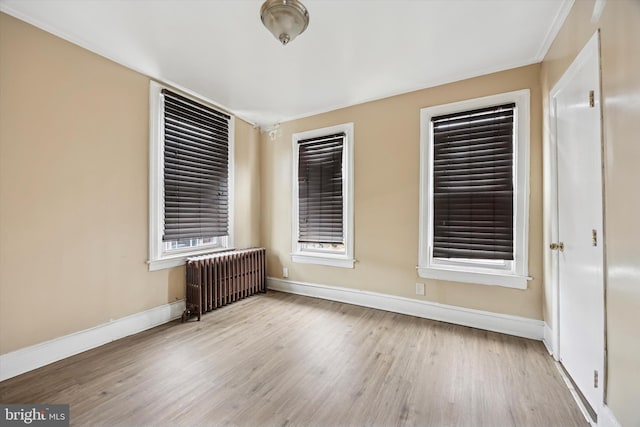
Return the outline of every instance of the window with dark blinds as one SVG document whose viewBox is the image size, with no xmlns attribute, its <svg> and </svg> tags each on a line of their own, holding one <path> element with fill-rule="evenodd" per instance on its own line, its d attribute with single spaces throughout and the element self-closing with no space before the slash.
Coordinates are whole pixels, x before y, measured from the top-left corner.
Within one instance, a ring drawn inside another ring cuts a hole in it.
<svg viewBox="0 0 640 427">
<path fill-rule="evenodd" d="M 302 140 L 298 142 L 298 192 L 299 209 L 298 213 L 299 225 L 298 242 L 303 243 L 344 243 L 343 222 L 343 154 L 345 134 L 340 133 L 311 139 Z"/>
<path fill-rule="evenodd" d="M 164 241 L 199 238 L 221 237 L 229 235 L 229 192 L 228 185 L 229 163 L 229 128 L 230 116 L 198 103 L 163 88 L 164 105 Z"/>
<path fill-rule="evenodd" d="M 514 128 L 515 104 L 511 103 L 488 108 L 438 116 L 431 119 L 433 130 L 433 258 L 503 260 L 513 260 L 514 225 L 513 220 L 514 190 L 513 186 Z"/>
</svg>

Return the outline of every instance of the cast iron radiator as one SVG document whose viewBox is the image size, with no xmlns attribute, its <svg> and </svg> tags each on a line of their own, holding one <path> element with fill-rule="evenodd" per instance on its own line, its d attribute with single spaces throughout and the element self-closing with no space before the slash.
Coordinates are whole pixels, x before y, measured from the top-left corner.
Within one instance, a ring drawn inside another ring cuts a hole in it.
<svg viewBox="0 0 640 427">
<path fill-rule="evenodd" d="M 250 248 L 188 258 L 186 265 L 186 309 L 182 317 L 183 322 L 193 315 L 197 315 L 199 322 L 203 313 L 210 311 L 259 292 L 266 292 L 266 248 Z"/>
</svg>

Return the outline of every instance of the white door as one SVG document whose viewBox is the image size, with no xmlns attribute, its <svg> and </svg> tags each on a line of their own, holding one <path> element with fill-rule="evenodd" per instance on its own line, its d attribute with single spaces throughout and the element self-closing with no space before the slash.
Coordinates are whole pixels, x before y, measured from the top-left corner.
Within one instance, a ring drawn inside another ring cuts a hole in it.
<svg viewBox="0 0 640 427">
<path fill-rule="evenodd" d="M 603 402 L 604 334 L 603 207 L 599 45 L 599 38 L 597 32 L 567 71 L 554 90 L 552 100 L 555 104 L 557 161 L 558 249 L 558 258 L 559 358 L 562 364 L 593 409 L 597 413 Z"/>
</svg>

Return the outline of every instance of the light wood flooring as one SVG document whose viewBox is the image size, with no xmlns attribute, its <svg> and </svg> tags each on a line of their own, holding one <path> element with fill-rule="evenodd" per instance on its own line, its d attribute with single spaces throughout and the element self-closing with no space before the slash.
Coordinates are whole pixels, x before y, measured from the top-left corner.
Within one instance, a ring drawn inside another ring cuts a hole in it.
<svg viewBox="0 0 640 427">
<path fill-rule="evenodd" d="M 70 403 L 71 425 L 152 426 L 348 426 L 588 426 L 541 342 L 350 305 L 269 291 L 267 295 L 257 295 L 204 315 L 201 322 L 174 322 L 128 337 L 0 383 L 1 403 Z"/>
</svg>

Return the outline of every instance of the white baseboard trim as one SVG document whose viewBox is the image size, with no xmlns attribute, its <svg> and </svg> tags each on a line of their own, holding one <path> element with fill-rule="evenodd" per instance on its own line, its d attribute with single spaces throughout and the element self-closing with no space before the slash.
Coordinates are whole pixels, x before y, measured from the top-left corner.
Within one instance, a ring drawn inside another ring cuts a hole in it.
<svg viewBox="0 0 640 427">
<path fill-rule="evenodd" d="M 552 343 L 553 343 L 553 332 L 552 330 L 546 322 L 544 322 L 543 337 L 542 341 L 550 355 L 554 357 L 554 351 Z"/>
<path fill-rule="evenodd" d="M 341 302 L 419 317 L 487 330 L 522 337 L 538 340 L 543 340 L 544 321 L 483 311 L 390 295 L 360 290 L 287 280 L 269 277 L 267 281 L 267 289 Z"/>
<path fill-rule="evenodd" d="M 180 317 L 185 308 L 185 300 L 180 300 L 160 306 L 84 330 L 4 354 L 0 355 L 0 381 L 10 378 L 93 348 L 130 335 L 152 328 Z"/>
<path fill-rule="evenodd" d="M 622 427 L 616 418 L 613 413 L 607 405 L 603 405 L 601 409 L 598 414 L 598 420 L 597 427 Z"/>
</svg>

